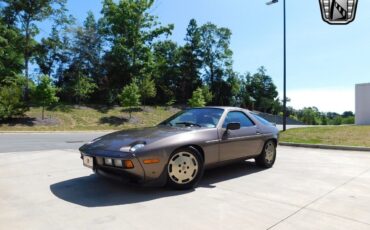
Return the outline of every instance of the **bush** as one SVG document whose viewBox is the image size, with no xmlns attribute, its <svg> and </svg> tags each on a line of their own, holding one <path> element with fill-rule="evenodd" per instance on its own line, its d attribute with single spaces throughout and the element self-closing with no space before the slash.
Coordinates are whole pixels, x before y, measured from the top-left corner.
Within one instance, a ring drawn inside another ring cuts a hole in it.
<svg viewBox="0 0 370 230">
<path fill-rule="evenodd" d="M 15 84 L 10 84 L 12 85 L 4 86 L 0 87 L 0 120 L 4 120 L 9 119 L 15 116 L 22 116 L 28 109 L 27 105 L 24 103 L 23 98 L 21 87 Z"/>
<path fill-rule="evenodd" d="M 342 118 L 342 124 L 354 124 L 355 122 L 355 117 L 353 116 L 348 116 L 350 117 L 346 117 Z"/>
<path fill-rule="evenodd" d="M 328 120 L 328 125 L 341 125 L 342 123 L 342 118 L 340 116 L 336 116 L 333 118 Z"/>
</svg>

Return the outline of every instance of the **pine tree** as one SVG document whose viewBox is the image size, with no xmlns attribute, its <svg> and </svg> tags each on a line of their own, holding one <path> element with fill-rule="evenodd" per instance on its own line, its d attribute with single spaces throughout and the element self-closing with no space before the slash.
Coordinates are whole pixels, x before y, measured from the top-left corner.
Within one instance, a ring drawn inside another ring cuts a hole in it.
<svg viewBox="0 0 370 230">
<path fill-rule="evenodd" d="M 0 85 L 4 85 L 6 83 L 3 81 L 14 81 L 17 75 L 22 72 L 23 64 L 23 57 L 21 47 L 19 47 L 20 42 L 21 44 L 22 37 L 20 33 L 17 29 L 10 25 L 8 25 L 4 22 L 3 18 L 0 18 Z"/>
<path fill-rule="evenodd" d="M 200 54 L 200 32 L 195 19 L 191 19 L 187 28 L 187 31 L 185 39 L 186 42 L 184 46 L 181 50 L 180 66 L 181 72 L 179 79 L 178 85 L 179 89 L 178 91 L 180 95 L 178 96 L 180 102 L 186 102 L 187 99 L 191 97 L 192 92 L 199 87 L 201 87 L 202 81 L 200 77 L 200 69 L 202 65 Z"/>
</svg>

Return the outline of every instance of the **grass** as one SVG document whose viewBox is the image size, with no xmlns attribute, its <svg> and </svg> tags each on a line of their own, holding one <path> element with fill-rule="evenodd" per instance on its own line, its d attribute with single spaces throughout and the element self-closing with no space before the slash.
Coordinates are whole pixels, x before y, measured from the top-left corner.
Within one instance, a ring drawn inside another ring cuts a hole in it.
<svg viewBox="0 0 370 230">
<path fill-rule="evenodd" d="M 340 145 L 343 146 L 355 146 L 370 147 L 370 126 L 359 126 L 350 125 L 346 126 L 321 126 L 317 127 L 301 128 L 291 129 L 280 133 L 280 141 L 283 142 L 310 144 Z"/>
<path fill-rule="evenodd" d="M 144 127 L 153 126 L 177 112 L 179 110 L 175 108 L 157 107 L 149 107 L 149 106 L 137 108 L 132 113 L 132 117 L 130 120 L 127 108 L 117 107 L 108 108 L 106 107 L 93 107 L 64 105 L 59 105 L 45 111 L 45 119 L 41 120 L 41 108 L 37 107 L 31 107 L 29 111 L 26 113 L 26 117 L 14 119 L 5 123 L 0 123 L 0 131 L 78 131 L 101 130 L 118 130 L 139 127 Z"/>
</svg>

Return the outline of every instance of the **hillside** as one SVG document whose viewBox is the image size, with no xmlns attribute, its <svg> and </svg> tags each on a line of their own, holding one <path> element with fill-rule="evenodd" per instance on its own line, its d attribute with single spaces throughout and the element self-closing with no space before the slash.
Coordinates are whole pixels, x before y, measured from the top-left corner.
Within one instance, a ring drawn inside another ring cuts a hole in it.
<svg viewBox="0 0 370 230">
<path fill-rule="evenodd" d="M 77 131 L 100 130 L 118 130 L 139 127 L 146 127 L 155 125 L 179 111 L 179 109 L 175 107 L 153 106 L 147 106 L 134 109 L 131 120 L 129 117 L 129 112 L 127 108 L 119 107 L 88 106 L 65 105 L 61 104 L 46 111 L 44 120 L 41 119 L 41 108 L 37 107 L 31 107 L 25 117 L 13 119 L 5 123 L 0 123 L 0 131 L 62 131 L 73 130 Z M 279 116 L 263 113 L 259 113 L 254 111 L 267 120 L 273 123 L 281 124 L 283 119 Z M 289 118 L 286 124 L 303 124 Z"/>
<path fill-rule="evenodd" d="M 46 111 L 44 120 L 41 119 L 41 108 L 37 107 L 33 107 L 26 113 L 26 117 L 14 119 L 6 123 L 0 124 L 0 131 L 60 131 L 73 130 L 77 131 L 92 130 L 117 130 L 138 127 L 145 127 L 155 125 L 180 110 L 172 107 L 150 107 L 148 106 L 135 109 L 132 113 L 132 118 L 129 120 L 129 113 L 127 109 L 120 107 L 103 107 L 101 106 L 95 107 L 64 105 L 59 105 Z"/>
</svg>

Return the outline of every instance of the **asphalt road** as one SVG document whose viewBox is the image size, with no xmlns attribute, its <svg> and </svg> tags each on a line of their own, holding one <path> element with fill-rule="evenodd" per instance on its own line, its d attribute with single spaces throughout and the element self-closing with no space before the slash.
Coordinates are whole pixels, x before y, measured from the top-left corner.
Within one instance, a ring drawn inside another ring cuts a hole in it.
<svg viewBox="0 0 370 230">
<path fill-rule="evenodd" d="M 41 150 L 64 149 L 78 149 L 82 144 L 87 142 L 95 138 L 103 135 L 113 131 L 105 131 L 103 132 L 70 132 L 30 133 L 26 132 L 24 133 L 20 132 L 10 133 L 0 133 L 0 153 L 10 152 L 29 151 Z M 287 129 L 302 127 L 307 127 L 300 125 L 288 125 Z M 281 131 L 282 129 L 282 125 L 276 125 Z"/>
<path fill-rule="evenodd" d="M 277 161 L 273 169 L 261 170 L 249 161 L 212 170 L 206 172 L 198 188 L 190 191 L 175 191 L 162 188 L 147 188 L 125 185 L 92 175 L 91 170 L 83 167 L 74 143 L 66 143 L 67 140 L 85 141 L 102 134 L 69 134 L 49 134 L 48 138 L 54 140 L 54 149 L 30 151 L 20 150 L 33 145 L 45 148 L 45 140 L 40 140 L 33 134 L 31 139 L 19 134 L 0 134 L 1 146 L 14 144 L 12 151 L 0 153 L 0 229 L 152 229 L 282 229 L 370 229 L 370 153 L 283 147 L 279 147 Z"/>
<path fill-rule="evenodd" d="M 64 149 L 78 149 L 82 144 L 109 132 L 56 132 L 54 133 L 0 133 L 0 153 L 10 152 L 29 151 L 41 150 Z"/>
</svg>

